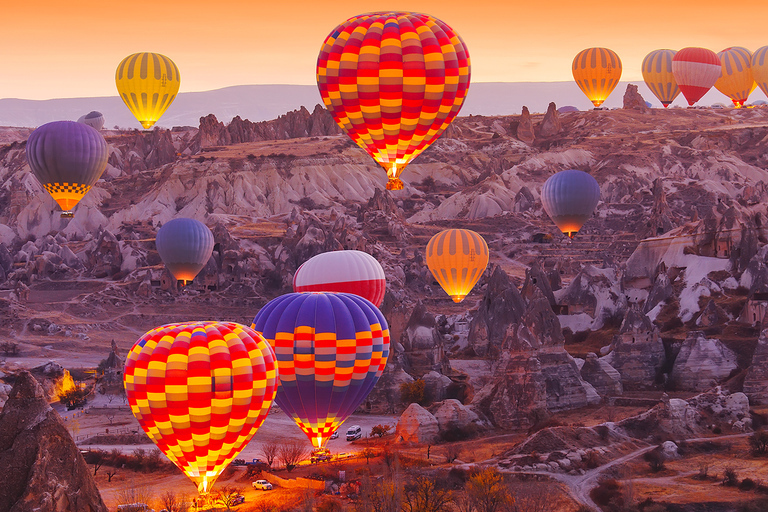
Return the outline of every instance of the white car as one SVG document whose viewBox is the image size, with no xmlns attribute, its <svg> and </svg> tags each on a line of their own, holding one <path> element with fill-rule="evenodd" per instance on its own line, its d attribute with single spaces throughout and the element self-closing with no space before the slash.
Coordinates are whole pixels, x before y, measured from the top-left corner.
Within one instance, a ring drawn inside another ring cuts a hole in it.
<svg viewBox="0 0 768 512">
<path fill-rule="evenodd" d="M 266 480 L 257 480 L 252 483 L 253 488 L 255 489 L 259 489 L 264 491 L 268 490 L 272 490 L 273 488 L 272 484 L 270 483 Z"/>
<path fill-rule="evenodd" d="M 339 436 L 338 430 L 335 430 L 330 437 L 330 439 L 337 439 Z"/>
<path fill-rule="evenodd" d="M 355 425 L 350 427 L 346 433 L 346 440 L 351 441 L 361 439 L 362 435 L 362 429 L 359 425 Z"/>
</svg>

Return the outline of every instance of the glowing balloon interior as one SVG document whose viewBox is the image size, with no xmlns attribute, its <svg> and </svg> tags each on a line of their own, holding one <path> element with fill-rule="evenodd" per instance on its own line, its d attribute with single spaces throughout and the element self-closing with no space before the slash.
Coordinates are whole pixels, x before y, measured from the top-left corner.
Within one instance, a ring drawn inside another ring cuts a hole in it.
<svg viewBox="0 0 768 512">
<path fill-rule="evenodd" d="M 344 132 L 383 167 L 389 178 L 386 188 L 394 190 L 403 189 L 403 184 L 399 177 L 405 167 L 439 137 L 459 112 L 467 94 L 470 80 L 470 58 L 464 42 L 445 22 L 426 14 L 403 12 L 376 12 L 352 17 L 334 29 L 324 42 L 318 57 L 316 74 L 319 90 L 324 103 Z"/>
<path fill-rule="evenodd" d="M 444 291 L 457 303 L 461 302 L 472 289 L 482 275 L 489 262 L 489 251 L 484 238 L 474 231 L 462 229 L 448 229 L 438 233 L 431 238 L 427 245 L 426 252 L 426 261 L 429 269 Z"/>
<path fill-rule="evenodd" d="M 208 492 L 218 476 L 247 444 L 266 418 L 277 390 L 278 381 L 276 364 L 273 351 L 264 339 L 249 328 L 235 323 L 194 322 L 167 325 L 150 330 L 136 342 L 128 354 L 124 374 L 126 395 L 132 411 L 142 428 L 163 453 L 196 484 L 200 493 Z"/>
<path fill-rule="evenodd" d="M 170 58 L 156 53 L 144 52 L 131 55 L 122 60 L 116 71 L 116 84 L 118 92 L 126 105 L 145 129 L 151 128 L 160 118 L 174 100 L 180 87 L 180 76 L 178 68 Z"/>
<path fill-rule="evenodd" d="M 267 303 L 257 314 L 252 325 L 253 329 L 263 335 L 274 349 L 280 376 L 280 384 L 276 400 L 281 409 L 295 421 L 316 448 L 321 447 L 368 395 L 384 370 L 389 353 L 390 343 L 388 325 L 380 311 L 366 299 L 353 294 L 316 292 L 286 294 Z"/>
</svg>

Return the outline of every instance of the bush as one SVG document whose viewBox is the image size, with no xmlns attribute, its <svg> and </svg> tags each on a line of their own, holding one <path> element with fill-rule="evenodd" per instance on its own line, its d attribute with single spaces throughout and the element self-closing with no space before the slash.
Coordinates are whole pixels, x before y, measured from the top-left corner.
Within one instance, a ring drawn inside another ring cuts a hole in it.
<svg viewBox="0 0 768 512">
<path fill-rule="evenodd" d="M 418 379 L 411 382 L 402 382 L 399 390 L 402 403 L 409 405 L 412 403 L 417 403 L 424 406 L 425 400 L 425 384 L 422 379 Z"/>
<path fill-rule="evenodd" d="M 722 434 L 722 430 L 720 426 L 715 426 L 712 431 L 715 434 Z"/>
<path fill-rule="evenodd" d="M 742 490 L 747 491 L 755 489 L 757 487 L 757 483 L 753 480 L 750 478 L 745 478 L 740 482 L 739 487 Z"/>
<path fill-rule="evenodd" d="M 392 427 L 391 425 L 383 425 L 379 424 L 371 428 L 371 436 L 375 436 L 380 438 L 388 434 Z"/>
<path fill-rule="evenodd" d="M 662 471 L 665 467 L 666 458 L 664 454 L 659 447 L 655 448 L 655 449 L 645 453 L 643 457 L 646 462 L 648 462 L 650 468 L 653 472 L 657 472 Z"/>
<path fill-rule="evenodd" d="M 723 476 L 722 483 L 725 486 L 737 486 L 739 482 L 736 470 L 732 467 L 729 466 L 725 468 Z"/>
<path fill-rule="evenodd" d="M 623 498 L 620 483 L 614 479 L 605 479 L 600 482 L 598 486 L 589 493 L 594 502 L 599 505 L 605 507 L 614 504 L 618 505 L 622 508 L 623 504 Z"/>
<path fill-rule="evenodd" d="M 757 431 L 752 434 L 749 438 L 749 443 L 755 455 L 763 455 L 768 453 L 768 431 Z"/>
</svg>

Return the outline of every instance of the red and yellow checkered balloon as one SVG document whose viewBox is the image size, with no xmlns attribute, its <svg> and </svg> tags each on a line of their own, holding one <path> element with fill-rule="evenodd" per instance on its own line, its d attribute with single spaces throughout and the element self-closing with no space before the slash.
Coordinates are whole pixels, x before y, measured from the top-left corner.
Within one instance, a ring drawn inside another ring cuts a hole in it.
<svg viewBox="0 0 768 512">
<path fill-rule="evenodd" d="M 236 323 L 193 322 L 167 325 L 150 330 L 136 342 L 128 354 L 124 376 L 126 394 L 133 413 L 146 433 L 166 456 L 173 462 L 196 484 L 200 493 L 208 492 L 218 476 L 250 440 L 266 418 L 277 390 L 278 382 L 274 353 L 263 337 L 248 327 Z"/>
<path fill-rule="evenodd" d="M 426 14 L 403 12 L 376 12 L 352 17 L 334 29 L 324 42 L 317 62 L 317 82 L 324 103 L 342 129 L 383 167 L 389 176 L 388 189 L 396 190 L 404 188 L 399 176 L 405 166 L 438 138 L 459 112 L 466 96 L 470 80 L 470 58 L 463 40 L 445 22 Z"/>
</svg>

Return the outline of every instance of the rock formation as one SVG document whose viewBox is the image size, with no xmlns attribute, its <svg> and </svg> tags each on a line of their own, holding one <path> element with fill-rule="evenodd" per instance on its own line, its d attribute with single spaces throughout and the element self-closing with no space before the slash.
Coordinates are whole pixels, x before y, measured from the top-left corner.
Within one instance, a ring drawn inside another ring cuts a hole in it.
<svg viewBox="0 0 768 512">
<path fill-rule="evenodd" d="M 750 366 L 744 381 L 743 391 L 748 397 L 752 405 L 768 405 L 768 329 L 761 331 L 752 359 Z"/>
<path fill-rule="evenodd" d="M 409 443 L 431 443 L 437 441 L 439 434 L 439 425 L 435 416 L 418 404 L 412 403 L 403 413 L 398 422 L 396 429 L 396 436 L 404 442 Z"/>
<path fill-rule="evenodd" d="M 563 128 L 560 120 L 559 113 L 554 102 L 550 102 L 546 113 L 539 127 L 539 136 L 546 138 L 554 136 L 562 132 Z"/>
<path fill-rule="evenodd" d="M 465 429 L 470 425 L 476 423 L 479 419 L 478 415 L 455 399 L 449 399 L 436 404 L 433 408 L 433 414 L 437 421 L 440 432 L 448 431 L 451 429 Z"/>
<path fill-rule="evenodd" d="M 682 345 L 674 363 L 670 378 L 672 384 L 676 389 L 683 390 L 701 391 L 710 388 L 714 384 L 729 376 L 731 372 L 738 367 L 736 354 L 722 344 L 719 340 L 706 338 L 702 331 L 690 331 Z"/>
<path fill-rule="evenodd" d="M 516 286 L 510 281 L 509 277 L 500 266 L 496 266 L 491 272 L 487 287 L 477 312 L 472 319 L 469 329 L 468 342 L 473 351 L 479 355 L 484 355 L 489 352 L 498 354 L 511 326 L 519 322 L 525 312 L 526 304 Z"/>
<path fill-rule="evenodd" d="M 661 235 L 677 226 L 678 222 L 671 210 L 668 204 L 662 178 L 656 178 L 653 183 L 652 189 L 653 199 L 653 204 L 650 216 L 648 220 L 648 229 L 645 236 L 653 237 Z"/>
<path fill-rule="evenodd" d="M 410 374 L 418 378 L 434 370 L 440 373 L 447 373 L 449 369 L 449 363 L 443 347 L 443 339 L 436 330 L 435 315 L 428 312 L 424 304 L 420 302 L 414 308 L 405 330 L 402 335 L 400 342 L 404 349 L 407 363 L 406 370 Z"/>
<path fill-rule="evenodd" d="M 638 91 L 638 87 L 632 84 L 628 84 L 623 97 L 623 109 L 634 109 L 645 113 L 650 111 L 650 108 L 647 106 L 645 101 Z"/>
<path fill-rule="evenodd" d="M 18 376 L 9 398 L 0 414 L 0 465 L 3 475 L 0 490 L 0 510 L 12 512 L 62 512 L 107 512 L 94 481 L 90 470 L 57 413 L 49 405 L 42 388 L 28 372 L 22 372 Z"/>
<path fill-rule="evenodd" d="M 696 326 L 705 328 L 721 326 L 731 320 L 730 316 L 711 298 L 696 318 L 695 321 Z"/>
<path fill-rule="evenodd" d="M 645 314 L 641 312 L 636 304 L 628 309 L 617 335 L 613 338 L 610 348 L 611 352 L 603 359 L 621 374 L 622 385 L 624 390 L 645 389 L 651 388 L 660 376 L 659 373 L 665 360 L 665 353 L 663 344 L 660 338 L 659 331 Z"/>
<path fill-rule="evenodd" d="M 582 378 L 593 386 L 597 392 L 602 397 L 611 397 L 621 395 L 623 391 L 621 379 L 621 374 L 604 359 L 599 359 L 595 353 L 588 353 L 580 372 Z"/>
<path fill-rule="evenodd" d="M 622 289 L 619 273 L 616 268 L 610 267 L 601 269 L 591 265 L 585 265 L 579 274 L 573 279 L 569 285 L 559 297 L 559 304 L 569 306 L 569 312 L 573 313 L 577 311 L 585 313 L 594 319 L 590 329 L 595 330 L 602 328 L 607 321 L 613 321 L 625 314 L 627 306 L 627 299 Z"/>
<path fill-rule="evenodd" d="M 535 134 L 529 110 L 526 106 L 522 106 L 522 111 L 516 131 L 516 135 L 519 140 L 530 146 L 535 142 Z"/>
</svg>

